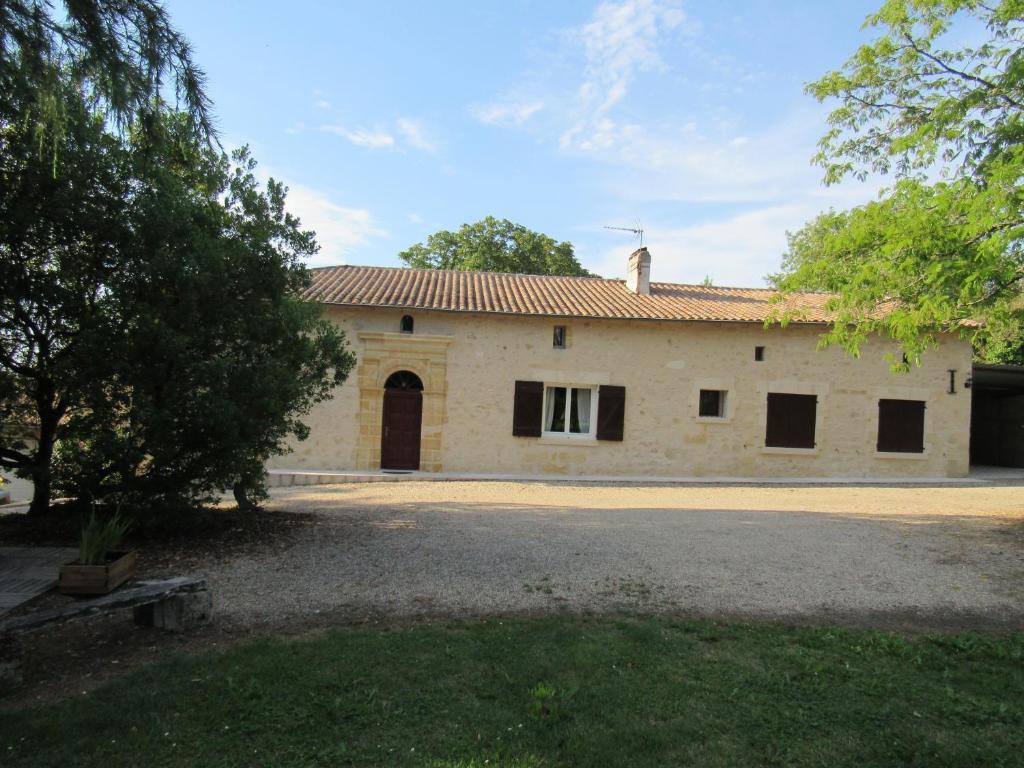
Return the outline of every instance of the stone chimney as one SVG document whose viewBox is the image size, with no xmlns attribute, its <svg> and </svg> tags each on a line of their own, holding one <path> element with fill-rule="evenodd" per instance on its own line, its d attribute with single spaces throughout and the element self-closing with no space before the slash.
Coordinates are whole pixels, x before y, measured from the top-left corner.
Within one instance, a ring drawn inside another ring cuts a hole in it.
<svg viewBox="0 0 1024 768">
<path fill-rule="evenodd" d="M 630 255 L 628 262 L 628 268 L 626 282 L 626 287 L 632 292 L 643 295 L 650 295 L 650 271 L 651 257 L 646 247 L 641 247 Z"/>
</svg>

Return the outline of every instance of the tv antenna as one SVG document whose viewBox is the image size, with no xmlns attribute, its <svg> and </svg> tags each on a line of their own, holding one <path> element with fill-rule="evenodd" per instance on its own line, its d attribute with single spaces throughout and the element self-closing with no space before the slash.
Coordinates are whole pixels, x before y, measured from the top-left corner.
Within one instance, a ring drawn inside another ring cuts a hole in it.
<svg viewBox="0 0 1024 768">
<path fill-rule="evenodd" d="M 643 247 L 643 232 L 645 232 L 638 221 L 634 227 L 604 226 L 605 229 L 624 231 L 630 232 L 639 237 L 639 245 Z"/>
</svg>

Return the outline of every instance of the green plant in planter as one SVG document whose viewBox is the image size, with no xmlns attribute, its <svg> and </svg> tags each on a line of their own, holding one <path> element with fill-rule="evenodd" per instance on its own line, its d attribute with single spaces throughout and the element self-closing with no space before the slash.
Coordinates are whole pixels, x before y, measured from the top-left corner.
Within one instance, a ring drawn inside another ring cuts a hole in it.
<svg viewBox="0 0 1024 768">
<path fill-rule="evenodd" d="M 84 565 L 94 565 L 103 563 L 107 553 L 113 551 L 120 543 L 131 526 L 131 521 L 123 518 L 119 510 L 111 517 L 105 520 L 98 519 L 94 509 L 87 523 L 82 530 L 80 543 L 79 562 Z"/>
</svg>

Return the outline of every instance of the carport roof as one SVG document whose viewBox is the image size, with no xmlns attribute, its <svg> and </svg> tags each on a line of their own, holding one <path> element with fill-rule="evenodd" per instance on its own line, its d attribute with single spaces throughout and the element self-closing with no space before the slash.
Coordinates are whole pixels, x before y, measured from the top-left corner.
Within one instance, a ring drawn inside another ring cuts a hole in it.
<svg viewBox="0 0 1024 768">
<path fill-rule="evenodd" d="M 1019 390 L 1024 392 L 1024 366 L 1014 365 L 1002 365 L 974 364 L 972 372 L 972 387 L 983 390 Z"/>
</svg>

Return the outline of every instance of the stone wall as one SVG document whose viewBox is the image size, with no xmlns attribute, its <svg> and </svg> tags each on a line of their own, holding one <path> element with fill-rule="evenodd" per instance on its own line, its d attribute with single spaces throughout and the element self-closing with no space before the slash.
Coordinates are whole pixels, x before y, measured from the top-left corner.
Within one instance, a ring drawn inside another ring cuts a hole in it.
<svg viewBox="0 0 1024 768">
<path fill-rule="evenodd" d="M 421 468 L 430 471 L 497 473 L 676 476 L 821 476 L 825 477 L 964 476 L 968 469 L 970 393 L 961 387 L 972 366 L 970 345 L 952 337 L 925 356 L 922 367 L 905 374 L 891 374 L 883 355 L 896 348 L 879 340 L 865 346 L 858 360 L 837 349 L 817 350 L 818 327 L 767 328 L 754 324 L 605 321 L 415 312 L 415 334 L 398 334 L 401 310 L 329 307 L 327 314 L 344 328 L 359 359 L 358 369 L 333 399 L 310 414 L 311 438 L 296 445 L 294 453 L 274 459 L 272 467 L 309 470 L 378 469 L 383 381 L 396 370 L 411 369 L 424 381 L 424 418 Z M 513 387 L 517 379 L 584 385 L 614 384 L 626 387 L 625 437 L 621 443 L 565 438 L 525 438 L 512 436 Z M 767 392 L 805 393 L 818 395 L 817 447 L 810 450 L 764 448 Z M 883 455 L 875 451 L 879 398 L 926 400 L 925 454 Z M 725 418 L 699 418 L 697 403 L 700 388 L 728 390 Z M 552 328 L 556 323 L 568 325 L 567 349 L 552 349 Z M 948 395 L 950 368 L 957 371 L 957 393 Z M 756 345 L 766 347 L 763 362 L 753 359 Z"/>
</svg>

